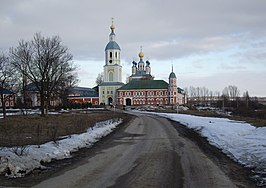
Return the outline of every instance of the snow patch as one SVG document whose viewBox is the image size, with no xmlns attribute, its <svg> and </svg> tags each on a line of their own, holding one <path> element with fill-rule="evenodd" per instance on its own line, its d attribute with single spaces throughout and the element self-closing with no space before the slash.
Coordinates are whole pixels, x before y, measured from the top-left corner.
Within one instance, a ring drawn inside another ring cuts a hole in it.
<svg viewBox="0 0 266 188">
<path fill-rule="evenodd" d="M 37 145 L 28 145 L 23 155 L 19 156 L 14 153 L 15 147 L 12 148 L 0 147 L 0 174 L 4 174 L 10 177 L 22 177 L 29 173 L 35 169 L 45 169 L 45 167 L 40 163 L 45 162 L 51 162 L 51 160 L 58 160 L 71 157 L 71 153 L 77 151 L 81 148 L 90 147 L 101 138 L 107 135 L 113 131 L 122 121 L 120 118 L 115 120 L 109 120 L 101 122 L 96 123 L 93 127 L 88 129 L 85 133 L 79 134 L 75 134 L 71 135 L 67 138 L 60 140 L 56 142 L 50 142 L 43 144 L 39 146 L 39 149 Z"/>
</svg>

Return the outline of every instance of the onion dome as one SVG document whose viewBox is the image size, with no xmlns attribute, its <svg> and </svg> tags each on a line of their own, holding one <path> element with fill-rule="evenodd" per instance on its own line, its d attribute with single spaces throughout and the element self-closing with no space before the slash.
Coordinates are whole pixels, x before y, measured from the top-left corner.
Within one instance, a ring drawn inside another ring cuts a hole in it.
<svg viewBox="0 0 266 188">
<path fill-rule="evenodd" d="M 112 26 L 111 24 L 110 28 L 112 30 L 116 29 L 115 28 L 115 26 L 112 22 Z"/>
<path fill-rule="evenodd" d="M 142 51 L 139 53 L 139 57 L 142 59 L 144 57 L 144 53 Z"/>
</svg>

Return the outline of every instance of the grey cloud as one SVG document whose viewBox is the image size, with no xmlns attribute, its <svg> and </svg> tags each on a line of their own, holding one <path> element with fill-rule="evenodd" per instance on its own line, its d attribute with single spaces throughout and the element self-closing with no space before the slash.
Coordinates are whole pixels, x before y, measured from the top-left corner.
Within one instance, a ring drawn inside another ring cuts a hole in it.
<svg viewBox="0 0 266 188">
<path fill-rule="evenodd" d="M 101 59 L 103 55 L 102 51 L 108 39 L 110 20 L 112 16 L 116 18 L 115 23 L 117 27 L 117 39 L 123 51 L 124 58 L 131 58 L 132 54 L 137 54 L 139 46 L 143 45 L 148 53 L 155 59 L 165 59 L 183 56 L 191 54 L 211 51 L 214 48 L 224 47 L 222 43 L 213 43 L 203 40 L 230 36 L 231 34 L 248 31 L 252 36 L 263 35 L 265 32 L 266 13 L 264 9 L 266 2 L 262 1 L 257 1 L 253 2 L 246 0 L 239 0 L 231 1 L 227 0 L 221 1 L 206 0 L 202 1 L 186 1 L 168 0 L 163 2 L 158 0 L 134 1 L 125 1 L 119 0 L 110 2 L 101 0 L 92 2 L 83 0 L 75 1 L 65 1 L 61 0 L 55 1 L 50 0 L 44 1 L 27 0 L 13 1 L 4 0 L 0 2 L 1 12 L 0 16 L 1 30 L 1 48 L 16 45 L 18 40 L 24 38 L 28 39 L 36 32 L 41 32 L 45 35 L 60 35 L 61 37 L 73 52 L 74 56 L 78 58 L 92 58 Z M 159 45 L 162 43 L 169 43 L 169 45 Z M 185 43 L 178 43 L 180 39 Z M 175 44 L 170 44 L 174 41 L 178 42 Z M 134 47 L 138 49 L 133 51 Z"/>
</svg>

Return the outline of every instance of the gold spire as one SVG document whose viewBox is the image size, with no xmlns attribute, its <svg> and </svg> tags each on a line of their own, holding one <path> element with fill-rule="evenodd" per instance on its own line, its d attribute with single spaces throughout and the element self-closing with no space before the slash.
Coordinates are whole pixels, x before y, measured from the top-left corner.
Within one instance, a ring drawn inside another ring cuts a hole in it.
<svg viewBox="0 0 266 188">
<path fill-rule="evenodd" d="M 113 16 L 111 19 L 112 19 L 112 25 L 110 27 L 111 30 L 114 30 L 115 28 L 115 26 L 113 22 L 114 20 Z"/>
<path fill-rule="evenodd" d="M 142 59 L 144 57 L 144 53 L 142 51 L 142 46 L 140 46 L 141 50 L 140 54 L 139 52 L 139 57 Z"/>
</svg>

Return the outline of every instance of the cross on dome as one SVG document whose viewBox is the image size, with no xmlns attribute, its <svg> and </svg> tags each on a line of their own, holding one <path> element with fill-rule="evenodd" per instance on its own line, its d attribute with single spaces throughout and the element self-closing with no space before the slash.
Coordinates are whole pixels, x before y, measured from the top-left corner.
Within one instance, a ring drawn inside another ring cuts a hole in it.
<svg viewBox="0 0 266 188">
<path fill-rule="evenodd" d="M 142 46 L 140 46 L 140 50 L 139 57 L 142 59 L 144 57 L 144 53 L 142 51 Z"/>
<path fill-rule="evenodd" d="M 114 18 L 112 16 L 111 20 L 112 18 L 112 25 L 110 27 L 111 30 L 114 30 L 115 28 L 114 22 Z"/>
</svg>

